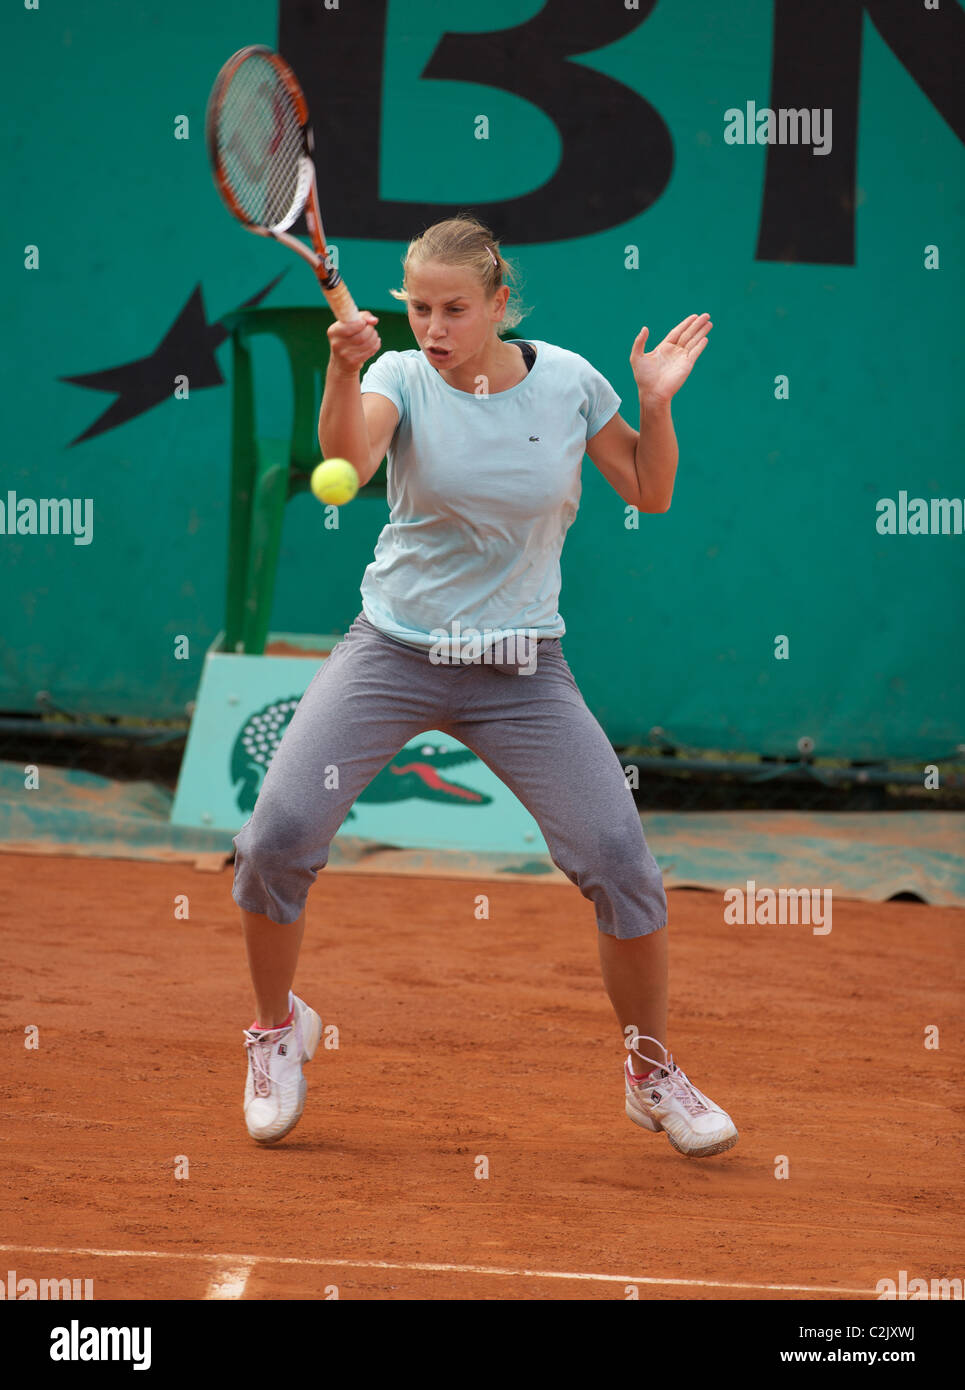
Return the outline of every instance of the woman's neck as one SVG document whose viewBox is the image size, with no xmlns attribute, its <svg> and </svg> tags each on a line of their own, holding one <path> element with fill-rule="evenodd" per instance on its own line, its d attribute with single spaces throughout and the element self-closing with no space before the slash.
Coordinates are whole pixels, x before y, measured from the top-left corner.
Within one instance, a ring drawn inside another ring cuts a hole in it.
<svg viewBox="0 0 965 1390">
<path fill-rule="evenodd" d="M 484 358 L 482 354 L 450 371 L 441 371 L 440 374 L 448 385 L 471 394 L 493 394 L 510 389 L 525 378 L 528 370 L 521 351 L 511 344 L 498 339 Z"/>
</svg>

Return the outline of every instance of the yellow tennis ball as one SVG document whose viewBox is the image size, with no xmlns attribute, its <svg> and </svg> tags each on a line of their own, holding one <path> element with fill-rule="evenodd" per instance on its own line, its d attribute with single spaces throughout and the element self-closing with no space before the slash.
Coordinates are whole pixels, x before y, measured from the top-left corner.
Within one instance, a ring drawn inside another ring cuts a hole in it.
<svg viewBox="0 0 965 1390">
<path fill-rule="evenodd" d="M 352 464 L 344 459 L 336 458 L 322 461 L 314 469 L 311 478 L 311 491 L 322 502 L 340 506 L 349 502 L 356 496 L 359 486 L 358 474 Z"/>
</svg>

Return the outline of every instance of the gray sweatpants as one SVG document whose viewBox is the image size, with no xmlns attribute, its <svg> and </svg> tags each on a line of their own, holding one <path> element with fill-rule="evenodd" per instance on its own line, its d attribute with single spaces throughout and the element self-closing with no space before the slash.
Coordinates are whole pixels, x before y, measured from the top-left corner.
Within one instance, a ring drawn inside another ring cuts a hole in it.
<svg viewBox="0 0 965 1390">
<path fill-rule="evenodd" d="M 318 872 L 327 864 L 329 844 L 358 795 L 407 742 L 425 731 L 437 730 L 455 737 L 497 774 L 538 822 L 554 863 L 594 905 L 598 929 L 623 940 L 648 934 L 667 924 L 667 905 L 660 872 L 646 843 L 631 791 L 615 751 L 581 696 L 557 638 L 539 641 L 534 670 L 524 675 L 481 662 L 434 664 L 428 654 L 385 636 L 361 613 L 311 680 L 272 759 L 250 819 L 233 839 L 236 850 L 233 898 L 241 908 L 287 925 L 299 917 Z M 338 769 L 337 788 L 330 788 L 332 766 Z"/>
</svg>

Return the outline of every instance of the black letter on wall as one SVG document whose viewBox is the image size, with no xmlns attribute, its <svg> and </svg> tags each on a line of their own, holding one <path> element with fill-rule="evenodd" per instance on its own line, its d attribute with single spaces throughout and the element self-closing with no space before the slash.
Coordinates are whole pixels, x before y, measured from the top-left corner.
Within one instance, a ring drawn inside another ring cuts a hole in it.
<svg viewBox="0 0 965 1390">
<path fill-rule="evenodd" d="M 756 257 L 761 260 L 854 265 L 854 225 L 862 32 L 865 10 L 886 43 L 960 139 L 965 139 L 962 69 L 965 64 L 965 16 L 958 4 L 945 4 L 937 11 L 927 10 L 916 0 L 776 0 L 771 92 L 767 104 L 773 109 L 832 108 L 832 149 L 829 155 L 814 155 L 808 145 L 770 145 L 767 150 L 765 186 Z"/>
<path fill-rule="evenodd" d="M 559 130 L 562 146 L 561 163 L 546 184 L 520 197 L 471 205 L 501 236 L 517 243 L 555 241 L 585 236 L 628 221 L 654 203 L 668 184 L 673 164 L 672 141 L 663 119 L 641 95 L 615 80 L 566 59 L 605 46 L 631 33 L 650 13 L 656 0 L 642 0 L 638 12 L 581 0 L 551 0 L 536 16 L 514 28 L 496 32 L 444 34 L 422 74 L 423 80 L 465 81 L 510 91 L 541 109 Z M 405 240 L 426 225 L 453 214 L 457 204 L 391 201 L 379 197 L 379 168 L 383 86 L 382 57 L 386 34 L 386 0 L 327 11 L 315 0 L 280 0 L 279 49 L 296 71 L 304 87 L 314 128 L 321 211 L 334 236 Z M 431 130 L 413 133 L 412 162 L 431 155 Z"/>
</svg>

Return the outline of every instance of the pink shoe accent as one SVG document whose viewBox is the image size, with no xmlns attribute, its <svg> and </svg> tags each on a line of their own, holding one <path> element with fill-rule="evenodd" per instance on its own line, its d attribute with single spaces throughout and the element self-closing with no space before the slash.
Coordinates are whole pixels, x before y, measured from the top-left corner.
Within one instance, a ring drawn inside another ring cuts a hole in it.
<svg viewBox="0 0 965 1390">
<path fill-rule="evenodd" d="M 650 1080 L 653 1076 L 656 1068 L 645 1074 L 639 1075 L 634 1073 L 628 1060 L 627 1064 L 627 1068 L 630 1076 L 634 1081 L 643 1082 Z"/>
<path fill-rule="evenodd" d="M 289 1026 L 294 1022 L 294 1009 L 293 1007 L 288 1016 L 281 1025 L 273 1025 L 268 1029 L 256 1021 L 252 1023 L 251 1028 L 256 1031 L 273 1031 L 277 1029 Z"/>
</svg>

